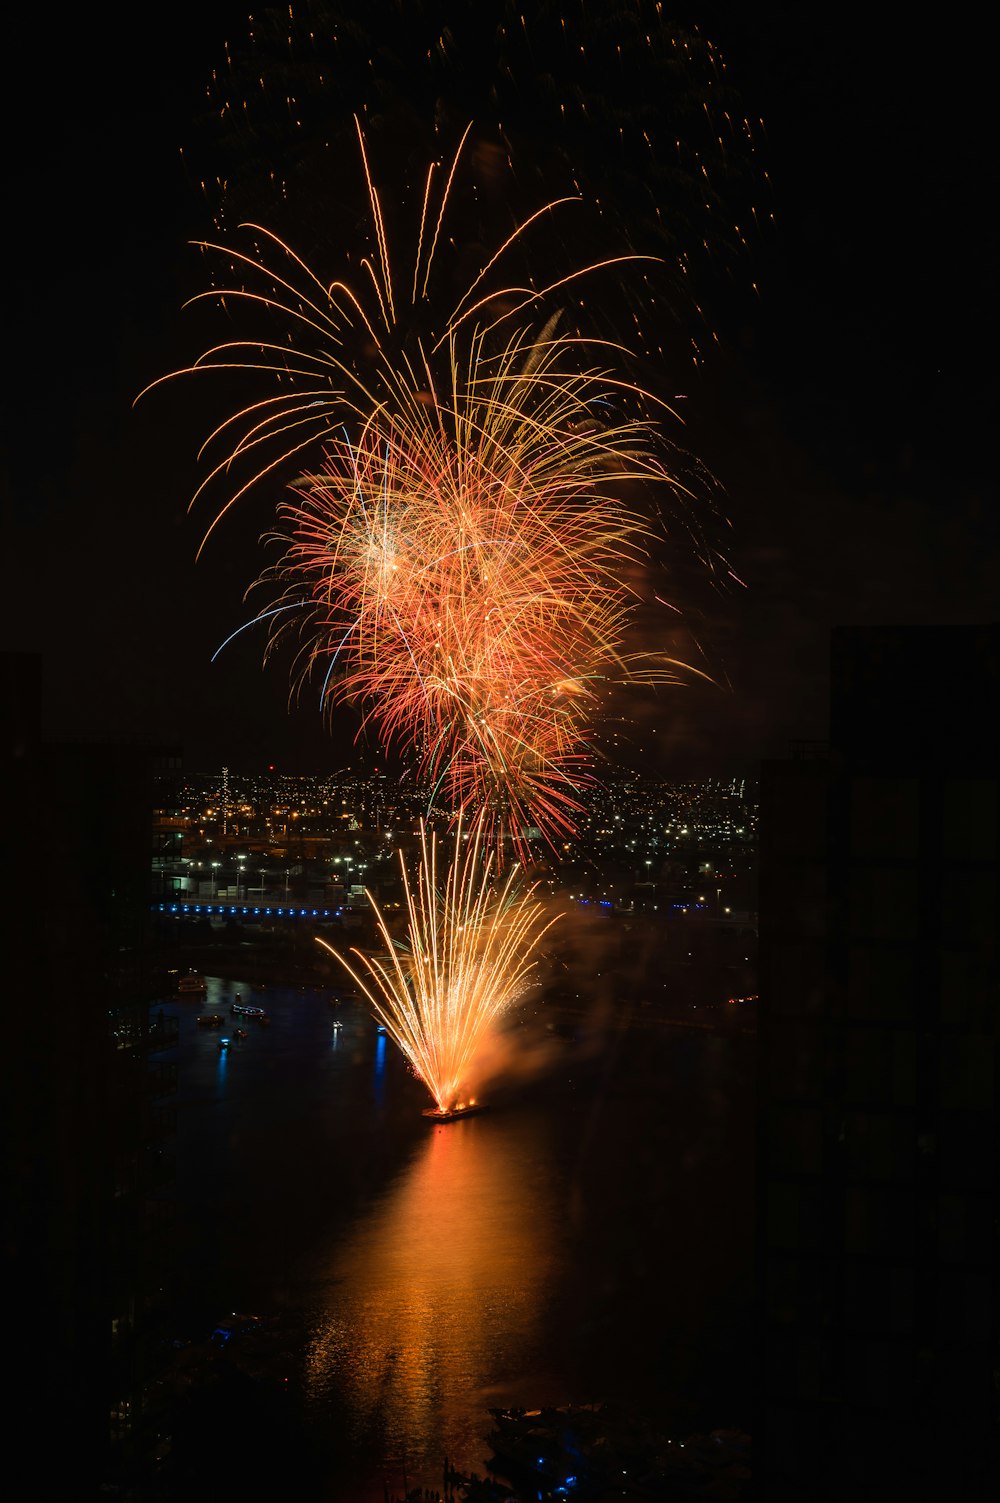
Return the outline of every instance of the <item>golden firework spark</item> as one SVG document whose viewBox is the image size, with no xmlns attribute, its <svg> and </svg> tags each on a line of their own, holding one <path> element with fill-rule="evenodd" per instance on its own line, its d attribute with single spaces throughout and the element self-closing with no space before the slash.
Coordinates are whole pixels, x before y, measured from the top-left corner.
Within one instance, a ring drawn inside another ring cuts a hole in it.
<svg viewBox="0 0 1000 1503">
<path fill-rule="evenodd" d="M 515 867 L 500 885 L 493 879 L 493 852 L 485 848 L 481 818 L 465 840 L 460 819 L 456 826 L 452 858 L 443 877 L 439 880 L 437 839 L 421 824 L 421 861 L 413 881 L 400 852 L 407 921 L 406 939 L 397 941 L 375 899 L 367 893 L 384 945 L 384 953 L 374 956 L 353 948 L 354 964 L 320 938 L 316 941 L 337 958 L 364 994 L 374 1012 L 429 1090 L 440 1113 L 454 1112 L 474 1104 L 476 1061 L 496 1024 L 524 993 L 537 966 L 540 940 L 556 919 L 547 916 L 532 887 L 522 887 Z"/>
</svg>

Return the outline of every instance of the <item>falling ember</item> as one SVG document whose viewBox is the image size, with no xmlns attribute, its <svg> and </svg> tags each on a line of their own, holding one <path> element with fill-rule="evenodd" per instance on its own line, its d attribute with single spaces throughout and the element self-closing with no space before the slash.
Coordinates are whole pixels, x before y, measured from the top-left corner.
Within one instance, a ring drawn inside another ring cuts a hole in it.
<svg viewBox="0 0 1000 1503">
<path fill-rule="evenodd" d="M 356 966 L 320 938 L 316 941 L 337 958 L 366 996 L 375 1016 L 404 1053 L 417 1077 L 425 1083 L 436 1104 L 426 1114 L 441 1121 L 479 1109 L 474 1086 L 477 1062 L 498 1021 L 525 992 L 538 961 L 538 944 L 555 919 L 547 918 L 532 888 L 521 888 L 515 867 L 498 887 L 492 875 L 493 855 L 483 846 L 484 821 L 479 818 L 469 839 L 463 841 L 461 819 L 456 824 L 452 860 L 439 883 L 437 838 L 421 824 L 421 862 L 412 881 L 401 852 L 400 861 L 408 921 L 405 939 L 395 940 L 375 900 L 367 894 L 384 943 L 384 952 L 374 957 L 352 948 Z"/>
</svg>

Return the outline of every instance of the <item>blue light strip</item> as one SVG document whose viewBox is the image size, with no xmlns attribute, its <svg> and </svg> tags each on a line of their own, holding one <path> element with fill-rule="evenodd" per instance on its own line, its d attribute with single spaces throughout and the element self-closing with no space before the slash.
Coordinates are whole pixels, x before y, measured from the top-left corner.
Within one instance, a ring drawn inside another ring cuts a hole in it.
<svg viewBox="0 0 1000 1503">
<path fill-rule="evenodd" d="M 278 909 L 254 907 L 218 904 L 185 903 L 181 904 L 160 902 L 151 904 L 152 911 L 198 917 L 218 913 L 219 916 L 240 914 L 246 916 L 278 916 L 292 918 L 306 917 L 328 919 L 341 917 L 343 912 L 341 908 L 333 909 L 283 908 Z"/>
</svg>

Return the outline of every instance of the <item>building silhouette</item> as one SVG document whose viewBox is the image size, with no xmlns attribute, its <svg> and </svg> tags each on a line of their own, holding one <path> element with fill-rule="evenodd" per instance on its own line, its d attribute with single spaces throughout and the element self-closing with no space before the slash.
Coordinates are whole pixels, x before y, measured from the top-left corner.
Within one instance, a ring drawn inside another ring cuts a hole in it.
<svg viewBox="0 0 1000 1503">
<path fill-rule="evenodd" d="M 125 1486 L 131 1472 L 144 1469 L 157 1437 L 148 1399 L 169 1326 L 175 1066 L 169 1053 L 177 1026 L 150 1014 L 150 999 L 159 990 L 149 945 L 151 830 L 156 781 L 178 761 L 175 753 L 140 744 L 54 742 L 41 736 L 41 661 L 32 655 L 3 654 L 7 851 L 3 1114 L 5 1155 L 4 1246 L 8 1303 L 4 1322 L 10 1384 L 5 1405 L 10 1437 L 9 1472 L 21 1464 L 41 1488 L 50 1474 L 72 1479 L 71 1496 L 83 1498 Z"/>
<path fill-rule="evenodd" d="M 995 1283 L 998 1247 L 996 1059 L 998 1004 L 998 853 L 1000 838 L 1000 626 L 842 629 L 833 633 L 830 745 L 797 747 L 789 760 L 764 764 L 761 783 L 759 1160 L 757 1237 L 760 1379 L 755 1435 L 755 1494 L 766 1500 L 871 1500 L 921 1495 L 970 1500 L 997 1496 L 998 1344 Z"/>
</svg>

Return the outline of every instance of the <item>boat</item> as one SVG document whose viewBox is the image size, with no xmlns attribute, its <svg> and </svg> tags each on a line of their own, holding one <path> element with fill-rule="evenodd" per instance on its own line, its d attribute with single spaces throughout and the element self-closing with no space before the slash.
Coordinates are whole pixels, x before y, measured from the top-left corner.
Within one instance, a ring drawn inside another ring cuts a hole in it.
<svg viewBox="0 0 1000 1503">
<path fill-rule="evenodd" d="M 237 1000 L 232 1003 L 229 1010 L 236 1015 L 260 1020 L 264 1017 L 264 1009 L 255 1005 L 243 1004 Z"/>
<path fill-rule="evenodd" d="M 218 1048 L 220 1052 L 228 1051 L 230 1044 L 230 1039 L 226 1036 L 222 1036 L 218 1041 Z"/>
<path fill-rule="evenodd" d="M 431 1121 L 438 1123 L 446 1123 L 485 1111 L 488 1107 L 484 1104 L 472 1102 L 445 1109 L 437 1107 L 423 1109 L 422 1116 Z"/>
<path fill-rule="evenodd" d="M 194 994 L 203 994 L 206 990 L 206 983 L 203 976 L 195 972 L 190 972 L 179 979 L 177 988 L 179 993 Z"/>
<path fill-rule="evenodd" d="M 343 1028 L 343 1023 L 339 1020 L 334 1020 L 332 1024 L 332 1029 L 337 1032 Z"/>
<path fill-rule="evenodd" d="M 264 1323 L 259 1316 L 232 1312 L 228 1317 L 218 1323 L 209 1339 L 213 1345 L 227 1345 L 232 1338 L 255 1333 L 261 1329 Z"/>
<path fill-rule="evenodd" d="M 218 1028 L 222 1026 L 224 1020 L 222 1015 L 214 1013 L 204 1013 L 199 1015 L 196 1020 L 199 1026 L 211 1028 Z"/>
</svg>

